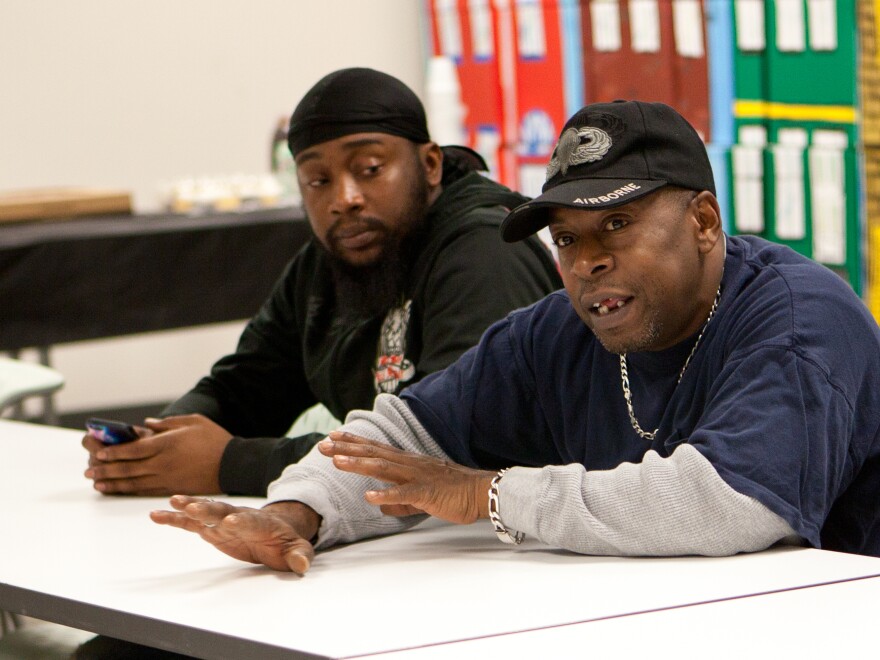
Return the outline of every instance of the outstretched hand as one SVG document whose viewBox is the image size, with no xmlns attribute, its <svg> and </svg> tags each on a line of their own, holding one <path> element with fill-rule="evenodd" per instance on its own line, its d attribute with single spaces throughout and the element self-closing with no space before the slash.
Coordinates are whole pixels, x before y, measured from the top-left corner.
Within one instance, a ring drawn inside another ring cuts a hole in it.
<svg viewBox="0 0 880 660">
<path fill-rule="evenodd" d="M 314 557 L 314 548 L 308 539 L 313 539 L 321 520 L 312 509 L 298 502 L 281 502 L 272 504 L 262 509 L 239 507 L 205 498 L 175 495 L 169 501 L 175 511 L 159 510 L 151 512 L 150 517 L 154 522 L 175 527 L 199 534 L 203 539 L 233 558 L 248 562 L 263 564 L 278 571 L 289 571 L 302 575 L 307 571 Z"/>
<path fill-rule="evenodd" d="M 364 498 L 370 503 L 376 505 L 387 515 L 401 516 L 424 512 L 441 519 L 458 524 L 467 524 L 488 516 L 488 491 L 494 472 L 469 468 L 450 461 L 404 451 L 348 433 L 335 431 L 317 445 L 321 453 L 332 458 L 337 469 L 374 478 L 392 485 L 386 489 L 367 491 Z"/>
</svg>

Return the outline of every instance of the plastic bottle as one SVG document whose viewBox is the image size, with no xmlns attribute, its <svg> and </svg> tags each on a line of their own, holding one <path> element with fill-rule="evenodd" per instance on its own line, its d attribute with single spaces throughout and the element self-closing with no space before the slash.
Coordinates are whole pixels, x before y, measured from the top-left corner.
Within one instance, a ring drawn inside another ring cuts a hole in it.
<svg viewBox="0 0 880 660">
<path fill-rule="evenodd" d="M 296 173 L 296 165 L 287 145 L 288 117 L 281 117 L 278 121 L 272 140 L 270 156 L 270 163 L 271 171 L 280 185 L 282 204 L 297 205 L 301 202 L 301 198 Z"/>
</svg>

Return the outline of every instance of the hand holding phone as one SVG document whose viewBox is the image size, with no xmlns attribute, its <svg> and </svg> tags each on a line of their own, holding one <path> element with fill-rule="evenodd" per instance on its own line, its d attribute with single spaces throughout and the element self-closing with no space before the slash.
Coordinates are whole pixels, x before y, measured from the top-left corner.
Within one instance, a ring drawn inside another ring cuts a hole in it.
<svg viewBox="0 0 880 660">
<path fill-rule="evenodd" d="M 115 445 L 130 442 L 139 438 L 138 434 L 133 426 L 119 421 L 96 418 L 89 418 L 86 423 L 86 427 L 90 435 L 106 445 Z"/>
</svg>

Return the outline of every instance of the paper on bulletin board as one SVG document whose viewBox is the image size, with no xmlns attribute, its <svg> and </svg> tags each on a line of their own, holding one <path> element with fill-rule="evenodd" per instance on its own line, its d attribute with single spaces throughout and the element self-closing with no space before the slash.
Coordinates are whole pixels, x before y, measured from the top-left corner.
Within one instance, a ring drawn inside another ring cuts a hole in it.
<svg viewBox="0 0 880 660">
<path fill-rule="evenodd" d="M 765 127 L 759 124 L 751 125 L 745 124 L 738 129 L 738 142 L 731 149 L 734 184 L 734 206 L 735 212 L 734 223 L 737 230 L 743 233 L 762 233 L 765 229 L 764 192 L 764 154 L 767 142 L 767 132 Z"/>
<path fill-rule="evenodd" d="M 776 32 L 777 48 L 783 52 L 801 52 L 805 50 L 805 38 L 806 26 L 805 22 L 803 0 L 775 0 L 776 12 Z"/>
<path fill-rule="evenodd" d="M 538 0 L 520 0 L 516 5 L 516 12 L 518 31 L 518 46 L 521 57 L 537 59 L 546 57 L 546 42 L 542 3 Z"/>
<path fill-rule="evenodd" d="M 484 159 L 489 169 L 488 173 L 490 178 L 498 182 L 501 176 L 500 172 L 499 151 L 501 144 L 500 132 L 496 127 L 483 125 L 476 128 L 474 142 L 474 148 Z"/>
<path fill-rule="evenodd" d="M 457 5 L 457 0 L 437 0 L 436 9 L 442 54 L 459 61 L 462 56 L 462 39 L 460 25 L 460 18 Z"/>
<path fill-rule="evenodd" d="M 620 50 L 622 45 L 620 14 L 619 0 L 593 0 L 590 4 L 590 15 L 592 27 L 592 38 L 594 50 L 602 52 L 611 52 Z"/>
<path fill-rule="evenodd" d="M 470 22 L 472 47 L 474 58 L 478 60 L 488 60 L 494 55 L 494 31 L 491 12 L 489 5 L 490 0 L 470 0 L 468 7 Z"/>
<path fill-rule="evenodd" d="M 846 260 L 846 200 L 844 156 L 847 142 L 847 135 L 841 131 L 824 131 L 816 130 L 813 136 L 813 145 L 809 152 L 813 238 L 813 259 L 831 265 L 844 265 Z"/>
<path fill-rule="evenodd" d="M 749 145 L 735 145 L 731 148 L 734 182 L 735 228 L 742 233 L 753 233 L 758 234 L 764 231 L 765 226 L 764 215 L 763 172 L 763 148 Z"/>
<path fill-rule="evenodd" d="M 810 44 L 811 50 L 822 51 L 833 51 L 837 49 L 837 21 L 836 0 L 808 0 L 808 19 Z"/>
<path fill-rule="evenodd" d="M 673 25 L 677 52 L 684 57 L 700 58 L 704 56 L 705 52 L 703 40 L 703 18 L 700 0 L 673 0 Z"/>
<path fill-rule="evenodd" d="M 776 145 L 773 149 L 775 180 L 775 224 L 777 237 L 786 240 L 798 240 L 804 238 L 806 233 L 803 157 L 803 148 L 780 145 Z"/>
<path fill-rule="evenodd" d="M 629 13 L 631 36 L 631 46 L 633 51 L 641 53 L 659 52 L 661 47 L 660 24 L 658 0 L 629 0 Z"/>
<path fill-rule="evenodd" d="M 735 13 L 737 40 L 737 45 L 741 51 L 762 51 L 766 48 L 765 13 L 764 0 L 735 0 Z"/>
</svg>

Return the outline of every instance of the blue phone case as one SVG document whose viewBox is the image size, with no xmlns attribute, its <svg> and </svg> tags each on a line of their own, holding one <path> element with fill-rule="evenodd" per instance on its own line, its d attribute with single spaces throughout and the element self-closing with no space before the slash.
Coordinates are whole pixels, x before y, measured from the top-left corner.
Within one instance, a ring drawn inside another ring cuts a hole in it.
<svg viewBox="0 0 880 660">
<path fill-rule="evenodd" d="M 126 443 L 137 439 L 138 435 L 133 426 L 125 423 L 111 420 L 107 420 L 96 418 L 92 418 L 86 421 L 86 427 L 91 435 L 106 445 L 112 445 Z"/>
</svg>

